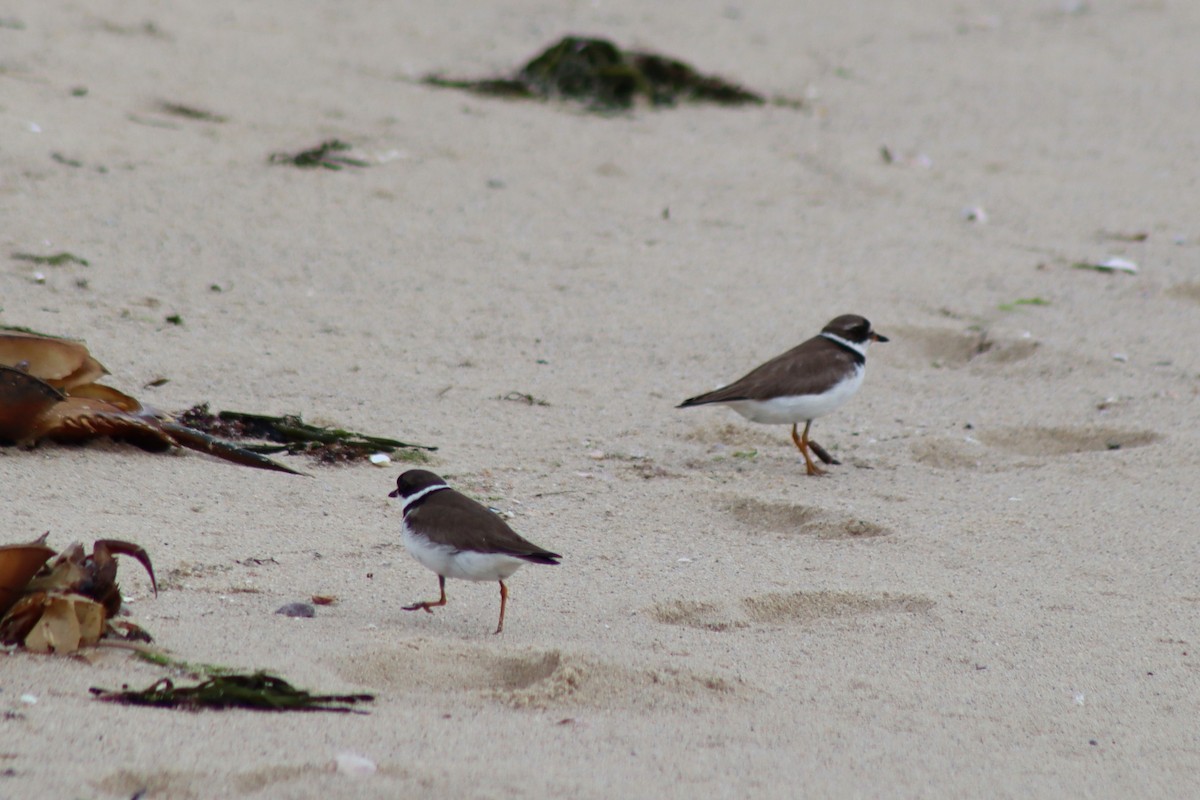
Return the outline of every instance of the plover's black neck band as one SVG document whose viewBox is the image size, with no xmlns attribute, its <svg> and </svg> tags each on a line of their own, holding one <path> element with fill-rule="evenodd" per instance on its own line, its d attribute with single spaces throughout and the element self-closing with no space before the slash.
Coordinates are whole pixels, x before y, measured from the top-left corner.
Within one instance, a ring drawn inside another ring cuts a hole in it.
<svg viewBox="0 0 1200 800">
<path fill-rule="evenodd" d="M 865 364 L 865 345 L 857 345 L 835 334 L 823 331 L 820 335 L 832 342 L 851 354 L 855 363 L 861 366 Z"/>
<path fill-rule="evenodd" d="M 428 486 L 404 499 L 403 513 L 406 516 L 421 504 L 432 494 L 440 490 L 451 488 L 445 484 L 435 484 L 437 485 Z"/>
</svg>

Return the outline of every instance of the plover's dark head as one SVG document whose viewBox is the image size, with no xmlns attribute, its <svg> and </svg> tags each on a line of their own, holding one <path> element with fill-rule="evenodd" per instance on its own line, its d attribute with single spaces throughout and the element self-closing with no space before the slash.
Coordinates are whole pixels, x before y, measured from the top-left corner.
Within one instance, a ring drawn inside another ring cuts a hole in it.
<svg viewBox="0 0 1200 800">
<path fill-rule="evenodd" d="M 870 341 L 887 342 L 888 338 L 873 331 L 870 322 L 862 316 L 850 314 L 846 314 L 837 317 L 829 322 L 822 331 L 823 334 L 830 334 L 856 345 L 864 345 Z"/>
<path fill-rule="evenodd" d="M 406 471 L 397 478 L 397 488 L 389 493 L 389 497 L 406 499 L 422 491 L 435 486 L 445 486 L 446 484 L 443 478 L 428 470 L 415 469 Z"/>
</svg>

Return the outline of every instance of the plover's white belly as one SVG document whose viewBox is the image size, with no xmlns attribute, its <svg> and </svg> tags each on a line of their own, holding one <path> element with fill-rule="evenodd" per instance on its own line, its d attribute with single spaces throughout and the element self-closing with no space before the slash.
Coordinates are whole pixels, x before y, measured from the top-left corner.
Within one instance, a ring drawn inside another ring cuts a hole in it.
<svg viewBox="0 0 1200 800">
<path fill-rule="evenodd" d="M 441 576 L 457 579 L 477 581 L 496 581 L 506 579 L 527 562 L 511 555 L 470 551 L 457 551 L 451 547 L 433 543 L 428 538 L 413 533 L 406 523 L 402 529 L 402 541 L 408 552 L 422 565 Z"/>
<path fill-rule="evenodd" d="M 811 420 L 830 413 L 844 405 L 859 389 L 863 381 L 865 370 L 863 366 L 859 366 L 854 373 L 825 394 L 785 396 L 766 400 L 741 400 L 725 403 L 731 408 L 750 421 L 766 424 L 791 424 Z"/>
</svg>

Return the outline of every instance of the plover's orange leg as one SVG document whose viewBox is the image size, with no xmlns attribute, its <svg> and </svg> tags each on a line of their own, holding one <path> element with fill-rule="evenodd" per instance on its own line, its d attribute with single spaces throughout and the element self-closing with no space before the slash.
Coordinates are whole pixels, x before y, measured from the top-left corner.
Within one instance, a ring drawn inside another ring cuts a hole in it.
<svg viewBox="0 0 1200 800">
<path fill-rule="evenodd" d="M 808 447 L 808 434 L 811 423 L 810 419 L 806 424 L 802 437 L 797 435 L 798 422 L 794 424 L 792 430 L 792 437 L 794 442 L 801 452 L 806 462 L 806 470 L 808 475 L 822 475 L 826 472 L 815 465 L 811 457 Z"/>
<path fill-rule="evenodd" d="M 833 457 L 821 446 L 814 440 L 808 439 L 808 445 L 816 456 L 824 463 L 830 465 L 841 465 L 840 461 Z"/>
<path fill-rule="evenodd" d="M 507 588 L 503 580 L 499 580 L 500 590 L 500 596 L 501 600 L 500 605 L 500 611 L 499 622 L 494 634 L 500 634 L 503 629 L 504 620 L 506 605 L 508 594 Z"/>
<path fill-rule="evenodd" d="M 428 613 L 433 613 L 432 608 L 447 605 L 447 599 L 445 589 L 445 577 L 439 575 L 440 599 L 437 601 L 425 601 L 416 603 L 412 605 L 403 607 L 403 610 L 424 610 Z"/>
</svg>

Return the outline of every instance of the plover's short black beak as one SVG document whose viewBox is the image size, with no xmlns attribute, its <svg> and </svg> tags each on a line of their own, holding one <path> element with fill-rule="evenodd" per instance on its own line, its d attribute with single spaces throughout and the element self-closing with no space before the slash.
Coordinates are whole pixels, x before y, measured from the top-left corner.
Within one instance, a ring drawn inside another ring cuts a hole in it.
<svg viewBox="0 0 1200 800">
<path fill-rule="evenodd" d="M 889 338 L 872 331 L 869 338 L 873 341 L 880 342 L 888 342 Z"/>
<path fill-rule="evenodd" d="M 396 498 L 400 496 L 400 492 L 399 488 L 390 491 L 388 496 L 392 498 Z"/>
</svg>

